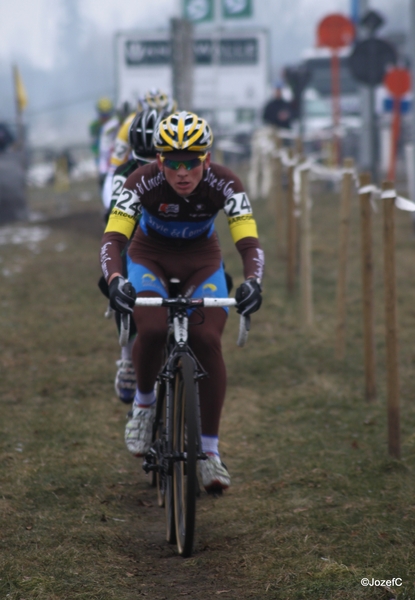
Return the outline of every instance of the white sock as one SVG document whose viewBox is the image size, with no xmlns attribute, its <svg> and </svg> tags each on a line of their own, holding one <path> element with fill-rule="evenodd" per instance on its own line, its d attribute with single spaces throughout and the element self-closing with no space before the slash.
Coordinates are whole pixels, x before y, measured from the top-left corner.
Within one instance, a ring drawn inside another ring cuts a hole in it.
<svg viewBox="0 0 415 600">
<path fill-rule="evenodd" d="M 140 392 L 137 388 L 134 399 L 134 406 L 146 407 L 150 407 L 151 406 L 155 403 L 156 399 L 155 393 L 154 390 L 149 393 L 144 393 Z"/>
<path fill-rule="evenodd" d="M 132 349 L 135 339 L 135 337 L 127 343 L 127 345 L 122 347 L 121 350 L 121 359 L 124 360 L 128 361 L 132 361 Z"/>
<path fill-rule="evenodd" d="M 219 441 L 218 436 L 211 436 L 203 435 L 201 436 L 202 446 L 202 452 L 207 453 L 215 454 L 215 455 L 219 456 L 218 447 L 218 445 Z"/>
</svg>

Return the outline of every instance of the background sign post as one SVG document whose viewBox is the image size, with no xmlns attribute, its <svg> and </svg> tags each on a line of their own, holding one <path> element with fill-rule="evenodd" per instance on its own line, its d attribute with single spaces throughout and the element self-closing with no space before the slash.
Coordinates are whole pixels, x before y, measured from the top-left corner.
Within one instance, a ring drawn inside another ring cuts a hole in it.
<svg viewBox="0 0 415 600">
<path fill-rule="evenodd" d="M 339 164 L 340 154 L 339 128 L 340 122 L 340 67 L 339 52 L 340 48 L 350 45 L 355 37 L 355 30 L 353 22 L 349 19 L 340 14 L 336 14 L 327 15 L 319 24 L 317 30 L 317 40 L 318 46 L 327 47 L 331 50 L 331 65 L 332 99 L 333 129 L 334 155 L 334 162 L 336 166 Z"/>
<path fill-rule="evenodd" d="M 409 70 L 401 68 L 394 68 L 387 72 L 384 80 L 384 84 L 393 97 L 393 113 L 391 129 L 391 148 L 388 175 L 389 181 L 395 181 L 397 148 L 400 132 L 400 123 L 401 101 L 402 97 L 410 91 L 411 87 L 411 78 Z"/>
</svg>

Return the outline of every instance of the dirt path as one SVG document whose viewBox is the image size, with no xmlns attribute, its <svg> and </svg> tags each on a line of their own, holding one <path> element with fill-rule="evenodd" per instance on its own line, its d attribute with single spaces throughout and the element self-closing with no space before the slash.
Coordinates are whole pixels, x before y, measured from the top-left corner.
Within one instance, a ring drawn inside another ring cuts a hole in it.
<svg viewBox="0 0 415 600">
<path fill-rule="evenodd" d="M 138 461 L 129 456 L 122 443 L 126 409 L 115 397 L 112 384 L 118 352 L 114 325 L 103 320 L 105 301 L 95 286 L 99 275 L 98 252 L 102 228 L 99 210 L 87 207 L 64 216 L 50 218 L 41 224 L 51 232 L 34 251 L 24 245 L 12 252 L 4 248 L 4 260 L 20 263 L 22 277 L 15 275 L 5 303 L 16 329 L 3 356 L 12 385 L 2 398 L 7 423 L 16 425 L 14 432 L 6 426 L 5 458 L 14 468 L 6 474 L 6 492 L 2 512 L 10 519 L 6 539 L 13 540 L 5 562 L 15 575 L 10 598 L 134 598 L 138 595 L 156 599 L 221 597 L 230 598 L 258 597 L 249 589 L 240 566 L 240 537 L 234 524 L 226 525 L 232 505 L 233 492 L 221 499 L 212 499 L 203 492 L 198 504 L 197 538 L 194 557 L 184 560 L 177 556 L 176 548 L 165 543 L 163 510 L 157 506 L 156 494 Z M 20 368 L 30 371 L 29 379 L 15 377 Z M 19 527 L 19 536 L 13 533 L 14 527 Z M 11 560 L 16 551 L 19 560 Z"/>
<path fill-rule="evenodd" d="M 138 462 L 127 453 L 123 440 L 126 409 L 114 395 L 115 362 L 119 354 L 114 324 L 104 319 L 106 303 L 95 285 L 99 277 L 98 254 L 102 226 L 98 199 L 80 203 L 74 198 L 66 215 L 49 215 L 49 220 L 25 228 L 41 227 L 43 234 L 30 238 L 22 229 L 19 243 L 0 242 L 0 369 L 0 521 L 0 599 L 14 600 L 109 600 L 205 598 L 306 600 L 411 599 L 414 577 L 411 551 L 415 529 L 413 498 L 415 491 L 415 406 L 409 401 L 403 404 L 404 461 L 389 461 L 386 452 L 383 401 L 368 408 L 362 401 L 361 315 L 353 298 L 358 297 L 359 265 L 354 257 L 350 266 L 352 279 L 348 358 L 341 366 L 334 360 L 332 345 L 336 231 L 333 227 L 332 201 L 329 197 L 319 213 L 316 205 L 315 279 L 317 328 L 306 336 L 299 327 L 298 300 L 284 296 L 284 269 L 274 259 L 274 227 L 267 207 L 258 203 L 255 209 L 268 257 L 265 303 L 254 320 L 247 348 L 236 349 L 237 318 L 231 316 L 222 342 L 228 371 L 228 390 L 221 428 L 221 452 L 232 476 L 232 488 L 220 499 L 202 495 L 198 502 L 195 556 L 184 560 L 164 540 L 164 512 L 156 504 L 156 496 Z M 413 398 L 413 289 L 408 286 L 402 305 L 402 386 L 404 398 Z M 400 221 L 398 285 L 405 286 L 413 251 L 405 236 L 411 225 Z M 223 222 L 218 223 L 226 263 L 237 284 L 241 277 L 239 261 Z M 362 577 L 402 577 L 405 586 L 398 590 L 361 587 Z M 48 203 L 47 192 L 37 196 L 35 211 Z M 384 399 L 382 371 L 379 367 L 379 395 Z"/>
</svg>

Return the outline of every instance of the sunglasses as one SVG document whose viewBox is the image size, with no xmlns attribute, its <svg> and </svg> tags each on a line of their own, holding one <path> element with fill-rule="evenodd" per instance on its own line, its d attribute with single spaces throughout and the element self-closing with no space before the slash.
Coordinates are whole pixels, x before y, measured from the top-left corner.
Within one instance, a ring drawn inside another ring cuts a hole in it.
<svg viewBox="0 0 415 600">
<path fill-rule="evenodd" d="M 165 166 L 173 170 L 178 170 L 182 166 L 188 171 L 189 171 L 201 165 L 205 161 L 207 154 L 195 158 L 187 160 L 174 160 L 164 156 L 160 156 L 160 160 L 164 163 Z"/>
</svg>

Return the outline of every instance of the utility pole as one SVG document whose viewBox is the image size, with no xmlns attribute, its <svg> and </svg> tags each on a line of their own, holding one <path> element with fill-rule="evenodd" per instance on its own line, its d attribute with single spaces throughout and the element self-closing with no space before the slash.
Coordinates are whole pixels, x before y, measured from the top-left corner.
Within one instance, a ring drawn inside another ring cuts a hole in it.
<svg viewBox="0 0 415 600">
<path fill-rule="evenodd" d="M 193 43 L 193 25 L 188 19 L 174 18 L 171 21 L 172 72 L 172 84 L 173 94 L 178 104 L 178 109 L 181 110 L 191 111 L 193 104 L 193 76 L 194 66 Z"/>
</svg>

